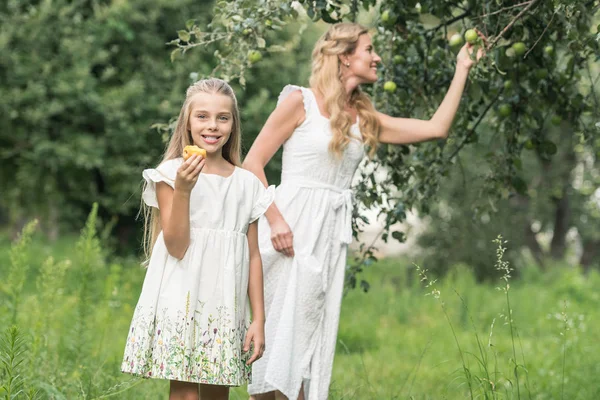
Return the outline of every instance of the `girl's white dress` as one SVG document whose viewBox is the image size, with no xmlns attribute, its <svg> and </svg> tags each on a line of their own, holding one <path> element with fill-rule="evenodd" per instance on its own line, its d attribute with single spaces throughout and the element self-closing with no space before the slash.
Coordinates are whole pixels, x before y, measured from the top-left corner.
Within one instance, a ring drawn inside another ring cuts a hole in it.
<svg viewBox="0 0 600 400">
<path fill-rule="evenodd" d="M 295 90 L 302 90 L 306 119 L 283 145 L 282 175 L 281 184 L 276 190 L 275 203 L 293 232 L 295 257 L 289 258 L 274 250 L 270 237 L 270 226 L 264 217 L 259 220 L 259 243 L 263 264 L 265 287 L 266 329 L 266 351 L 263 358 L 253 364 L 252 381 L 248 392 L 255 394 L 278 390 L 291 399 L 296 399 L 303 383 L 308 400 L 327 399 L 335 350 L 348 245 L 352 239 L 352 192 L 350 188 L 353 176 L 365 153 L 357 123 L 350 128 L 354 138 L 347 147 L 341 158 L 337 159 L 330 153 L 328 148 L 332 135 L 329 120 L 320 113 L 313 93 L 310 89 L 289 85 L 282 90 L 279 102 Z"/>
<path fill-rule="evenodd" d="M 183 259 L 179 260 L 169 255 L 161 232 L 153 249 L 139 301 L 135 310 L 125 349 L 122 371 L 145 377 L 211 384 L 236 386 L 246 383 L 250 377 L 250 368 L 245 364 L 251 353 L 244 353 L 242 348 L 250 317 L 248 300 L 249 252 L 247 234 L 248 226 L 262 215 L 273 201 L 274 188 L 266 189 L 259 179 L 249 171 L 237 167 L 229 177 L 201 173 L 190 197 L 190 244 Z M 158 208 L 155 186 L 159 182 L 165 182 L 173 188 L 177 170 L 184 160 L 180 158 L 166 161 L 157 168 L 144 170 L 143 176 L 147 183 L 142 197 L 147 205 Z"/>
</svg>

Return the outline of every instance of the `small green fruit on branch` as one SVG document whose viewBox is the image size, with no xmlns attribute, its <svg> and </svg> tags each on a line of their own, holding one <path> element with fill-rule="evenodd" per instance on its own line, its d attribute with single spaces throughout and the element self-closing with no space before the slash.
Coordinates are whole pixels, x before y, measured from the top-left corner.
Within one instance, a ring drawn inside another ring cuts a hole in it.
<svg viewBox="0 0 600 400">
<path fill-rule="evenodd" d="M 540 1 L 538 0 L 533 0 L 513 18 L 509 24 L 505 26 L 499 34 L 489 41 L 486 47 L 488 51 L 494 47 L 495 45 L 510 28 L 521 18 L 536 4 Z"/>
</svg>

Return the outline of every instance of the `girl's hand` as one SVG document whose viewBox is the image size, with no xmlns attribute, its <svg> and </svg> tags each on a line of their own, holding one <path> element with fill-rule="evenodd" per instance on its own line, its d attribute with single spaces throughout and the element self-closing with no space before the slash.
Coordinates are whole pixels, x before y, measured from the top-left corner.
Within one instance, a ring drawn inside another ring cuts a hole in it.
<svg viewBox="0 0 600 400">
<path fill-rule="evenodd" d="M 198 155 L 194 154 L 187 160 L 181 165 L 177 171 L 175 182 L 175 186 L 177 190 L 183 191 L 189 194 L 197 182 L 200 173 L 204 166 L 206 160 L 202 157 Z"/>
<path fill-rule="evenodd" d="M 469 69 L 485 55 L 485 47 L 487 43 L 487 38 L 478 30 L 476 30 L 481 39 L 481 44 L 474 44 L 466 43 L 461 49 L 457 55 L 457 66 L 461 66 Z M 477 53 L 475 59 L 472 58 L 472 54 L 475 49 L 477 49 Z"/>
<path fill-rule="evenodd" d="M 250 349 L 250 344 L 253 343 L 253 347 L 254 351 L 251 357 L 246 364 L 250 365 L 264 355 L 265 347 L 264 321 L 253 321 L 250 326 L 247 332 L 244 343 L 243 351 L 247 353 Z"/>
<path fill-rule="evenodd" d="M 273 246 L 276 251 L 280 252 L 289 257 L 294 257 L 293 240 L 293 234 L 289 226 L 283 218 L 279 218 L 270 224 L 271 230 L 271 238 Z"/>
</svg>

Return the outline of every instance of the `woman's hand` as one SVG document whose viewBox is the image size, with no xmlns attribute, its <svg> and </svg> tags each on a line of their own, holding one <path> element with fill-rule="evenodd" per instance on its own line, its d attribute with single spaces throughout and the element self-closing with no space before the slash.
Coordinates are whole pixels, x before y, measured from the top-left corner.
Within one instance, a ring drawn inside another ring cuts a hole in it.
<svg viewBox="0 0 600 400">
<path fill-rule="evenodd" d="M 289 257 L 294 257 L 293 240 L 293 234 L 289 226 L 285 220 L 281 217 L 270 223 L 271 231 L 271 239 L 273 246 L 276 251 L 280 252 Z"/>
<path fill-rule="evenodd" d="M 245 339 L 243 348 L 244 352 L 248 352 L 250 349 L 250 344 L 253 343 L 253 353 L 251 357 L 246 364 L 250 365 L 257 360 L 263 356 L 265 349 L 264 321 L 260 320 L 252 322 L 247 332 Z"/>
<path fill-rule="evenodd" d="M 485 52 L 485 46 L 487 43 L 487 38 L 480 32 L 476 30 L 480 38 L 481 44 L 475 44 L 466 43 L 461 49 L 457 55 L 457 66 L 461 66 L 469 69 L 484 56 Z M 477 48 L 477 53 L 475 59 L 472 58 L 472 54 L 475 50 Z"/>
<path fill-rule="evenodd" d="M 204 166 L 206 160 L 202 157 L 198 155 L 194 154 L 187 160 L 181 165 L 177 171 L 175 182 L 175 189 L 188 193 L 190 193 L 197 181 L 200 173 Z"/>
</svg>

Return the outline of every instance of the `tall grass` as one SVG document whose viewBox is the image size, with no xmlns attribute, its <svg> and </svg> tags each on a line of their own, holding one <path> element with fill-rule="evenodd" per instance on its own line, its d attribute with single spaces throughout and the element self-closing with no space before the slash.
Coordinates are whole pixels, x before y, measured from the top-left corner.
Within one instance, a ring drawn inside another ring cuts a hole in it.
<svg viewBox="0 0 600 400">
<path fill-rule="evenodd" d="M 467 266 L 455 266 L 446 278 L 435 281 L 424 280 L 404 259 L 390 259 L 375 263 L 364 276 L 372 284 L 369 293 L 351 291 L 344 297 L 330 399 L 556 399 L 600 399 L 600 386 L 593 383 L 600 372 L 600 290 L 600 276 L 593 271 L 587 278 L 576 269 L 558 265 L 545 274 L 531 267 L 520 266 L 520 281 L 511 280 L 511 266 L 503 263 L 503 251 L 498 251 L 496 266 L 506 272 L 501 285 L 476 283 Z M 129 325 L 145 273 L 137 257 L 126 259 L 110 259 L 98 236 L 96 211 L 94 207 L 79 238 L 64 238 L 51 245 L 35 234 L 35 222 L 27 226 L 18 240 L 9 245 L 5 236 L 0 235 L 0 276 L 5 277 L 0 286 L 0 399 L 164 399 L 168 391 L 168 381 L 136 379 L 120 373 L 120 364 Z M 231 390 L 230 399 L 248 399 L 244 387 Z M 500 238 L 499 250 L 506 245 Z"/>
<path fill-rule="evenodd" d="M 340 345 L 336 356 L 333 389 L 338 398 L 376 399 L 558 399 L 600 399 L 600 385 L 595 385 L 595 374 L 600 373 L 600 345 L 596 339 L 600 332 L 600 295 L 596 289 L 600 283 L 600 276 L 595 272 L 586 280 L 577 268 L 556 265 L 551 272 L 544 274 L 532 267 L 522 267 L 520 281 L 511 281 L 510 266 L 503 263 L 504 241 L 499 239 L 496 265 L 505 269 L 500 285 L 478 284 L 465 266 L 457 266 L 449 276 L 439 281 L 429 279 L 425 270 L 418 268 L 420 279 L 412 279 L 409 266 L 399 266 L 400 260 L 383 260 L 366 276 L 374 288 L 368 295 L 351 291 L 344 301 L 339 334 Z M 578 311 L 576 318 L 568 318 L 556 310 L 565 300 Z M 411 386 L 405 383 L 409 378 L 415 381 Z M 577 363 L 567 364 L 568 359 L 576 359 Z M 359 369 L 353 365 L 365 365 Z"/>
<path fill-rule="evenodd" d="M 26 359 L 27 348 L 26 345 L 26 339 L 17 326 L 14 325 L 5 331 L 0 339 L 0 357 L 1 375 L 3 383 L 0 387 L 0 394 L 5 400 L 20 399 L 18 398 L 37 399 L 37 391 L 31 387 L 27 387 L 27 383 L 23 373 L 24 368 L 22 366 Z"/>
<path fill-rule="evenodd" d="M 13 325 L 17 323 L 17 315 L 21 300 L 21 296 L 27 273 L 30 267 L 29 262 L 29 253 L 27 247 L 31 241 L 31 237 L 37 225 L 37 219 L 27 224 L 18 238 L 15 244 L 11 249 L 10 254 L 10 263 L 11 267 L 8 272 L 8 278 L 2 286 L 2 291 L 8 295 L 7 306 L 11 315 L 10 321 Z"/>
</svg>

